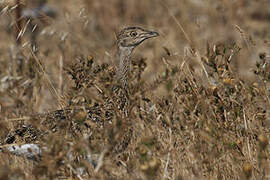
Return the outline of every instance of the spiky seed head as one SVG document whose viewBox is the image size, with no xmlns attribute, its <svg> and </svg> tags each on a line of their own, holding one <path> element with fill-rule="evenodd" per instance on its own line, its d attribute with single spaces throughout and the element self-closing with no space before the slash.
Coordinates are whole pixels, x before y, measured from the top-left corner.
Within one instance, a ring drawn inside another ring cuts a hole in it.
<svg viewBox="0 0 270 180">
<path fill-rule="evenodd" d="M 157 32 L 148 30 L 138 27 L 127 27 L 129 28 L 125 28 L 118 33 L 117 38 L 117 42 L 119 47 L 135 47 L 137 46 L 145 40 L 150 38 L 159 36 L 159 34 Z"/>
</svg>

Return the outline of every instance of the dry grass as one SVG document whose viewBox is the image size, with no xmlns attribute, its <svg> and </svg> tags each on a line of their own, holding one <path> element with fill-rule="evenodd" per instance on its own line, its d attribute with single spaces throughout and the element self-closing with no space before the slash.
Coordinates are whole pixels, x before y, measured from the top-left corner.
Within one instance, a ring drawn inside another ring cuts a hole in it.
<svg viewBox="0 0 270 180">
<path fill-rule="evenodd" d="M 25 33 L 21 34 L 21 45 L 15 44 L 15 10 L 13 1 L 5 1 L 1 2 L 0 25 L 0 134 L 1 148 L 10 144 L 34 143 L 46 148 L 39 158 L 32 160 L 6 153 L 0 153 L 0 179 L 58 179 L 62 178 L 91 179 L 270 179 L 270 151 L 269 147 L 270 127 L 270 54 L 269 11 L 268 0 L 252 1 L 246 0 L 228 1 L 147 0 L 112 0 L 109 4 L 107 0 L 79 1 L 65 0 L 67 1 L 48 1 L 58 12 L 58 19 L 46 18 L 46 26 L 38 21 L 36 45 L 38 49 L 37 54 L 31 50 L 32 31 L 25 27 Z M 128 118 L 117 109 L 115 103 L 110 109 L 106 106 L 111 98 L 116 66 L 116 53 L 115 34 L 122 26 L 137 25 L 160 31 L 161 37 L 146 42 L 136 49 L 133 58 L 130 86 L 131 99 L 130 112 Z M 23 1 L 23 9 L 28 4 Z"/>
</svg>

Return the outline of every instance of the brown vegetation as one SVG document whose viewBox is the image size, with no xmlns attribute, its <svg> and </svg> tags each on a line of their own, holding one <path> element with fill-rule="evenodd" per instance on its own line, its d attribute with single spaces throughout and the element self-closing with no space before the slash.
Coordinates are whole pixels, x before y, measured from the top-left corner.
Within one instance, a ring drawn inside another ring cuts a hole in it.
<svg viewBox="0 0 270 180">
<path fill-rule="evenodd" d="M 269 0 L 252 1 L 246 0 L 229 1 L 161 0 L 91 0 L 66 0 L 64 1 L 48 1 L 48 5 L 56 9 L 58 14 L 57 18 L 43 17 L 35 21 L 38 27 L 26 28 L 27 20 L 23 21 L 20 37 L 20 43 L 16 43 L 16 21 L 15 2 L 2 1 L 0 6 L 0 151 L 0 179 L 58 179 L 62 178 L 77 179 L 270 179 L 270 148 L 269 144 L 270 130 L 270 23 Z M 130 104 L 128 117 L 118 110 L 116 102 L 110 109 L 105 106 L 111 98 L 117 65 L 116 54 L 115 34 L 123 27 L 136 25 L 159 31 L 160 37 L 146 42 L 136 49 L 132 57 L 132 71 L 129 82 Z M 25 157 L 16 156 L 3 150 L 6 146 L 28 144 L 33 143 L 43 148 L 42 155 L 30 160 Z M 23 10 L 27 8 L 29 1 L 21 1 Z M 33 51 L 32 38 L 38 49 Z"/>
</svg>

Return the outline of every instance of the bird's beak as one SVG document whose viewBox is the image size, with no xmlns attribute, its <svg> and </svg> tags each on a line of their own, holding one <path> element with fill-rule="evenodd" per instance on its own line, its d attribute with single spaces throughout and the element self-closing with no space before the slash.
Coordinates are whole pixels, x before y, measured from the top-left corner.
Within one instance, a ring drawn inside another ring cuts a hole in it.
<svg viewBox="0 0 270 180">
<path fill-rule="evenodd" d="M 149 38 L 155 37 L 159 36 L 159 33 L 154 31 L 147 31 L 149 32 L 145 33 L 148 37 Z"/>
<path fill-rule="evenodd" d="M 154 37 L 160 36 L 158 35 L 160 34 L 154 31 L 146 31 L 140 35 L 140 39 L 141 38 L 144 40 Z"/>
</svg>

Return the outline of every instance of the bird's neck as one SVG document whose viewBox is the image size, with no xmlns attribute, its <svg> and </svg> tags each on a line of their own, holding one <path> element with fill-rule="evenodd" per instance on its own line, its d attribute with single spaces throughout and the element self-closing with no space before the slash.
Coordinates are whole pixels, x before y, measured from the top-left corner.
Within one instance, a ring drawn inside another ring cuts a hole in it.
<svg viewBox="0 0 270 180">
<path fill-rule="evenodd" d="M 130 57 L 132 52 L 134 48 L 132 47 L 126 47 L 118 46 L 118 66 L 117 77 L 117 81 L 121 84 L 124 89 L 127 89 L 128 87 L 128 77 L 130 69 Z"/>
</svg>

